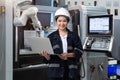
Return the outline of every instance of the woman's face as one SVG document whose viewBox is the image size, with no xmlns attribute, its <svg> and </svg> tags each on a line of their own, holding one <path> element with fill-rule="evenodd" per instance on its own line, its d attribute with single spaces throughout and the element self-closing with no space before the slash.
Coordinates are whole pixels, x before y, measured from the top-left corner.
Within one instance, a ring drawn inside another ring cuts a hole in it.
<svg viewBox="0 0 120 80">
<path fill-rule="evenodd" d="M 58 19 L 56 20 L 56 24 L 59 30 L 66 30 L 67 25 L 68 23 L 67 19 L 63 16 L 62 16 L 58 17 Z"/>
</svg>

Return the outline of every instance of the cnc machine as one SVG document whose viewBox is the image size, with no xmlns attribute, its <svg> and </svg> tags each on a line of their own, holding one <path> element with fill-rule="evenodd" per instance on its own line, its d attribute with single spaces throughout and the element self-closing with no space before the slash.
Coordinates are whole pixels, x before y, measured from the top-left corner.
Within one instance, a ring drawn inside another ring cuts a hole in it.
<svg viewBox="0 0 120 80">
<path fill-rule="evenodd" d="M 80 72 L 80 80 L 107 80 L 108 78 L 107 74 L 108 60 L 108 55 L 110 55 L 112 50 L 113 40 L 113 20 L 112 15 L 108 15 L 107 12 L 107 11 L 104 7 L 98 6 L 91 6 L 77 5 L 75 6 L 68 6 L 68 10 L 70 11 L 72 17 L 73 29 L 80 37 L 82 41 L 83 45 L 84 52 L 83 53 L 83 61 L 84 65 Z M 82 63 L 81 65 L 83 65 Z"/>
<path fill-rule="evenodd" d="M 86 78 L 92 80 L 107 80 L 108 78 L 108 57 L 111 57 L 111 54 L 113 42 L 114 39 L 112 34 L 113 30 L 113 20 L 112 15 L 99 15 L 95 16 L 88 16 L 87 21 L 88 19 L 87 32 L 87 36 L 85 42 L 83 46 L 83 48 L 85 51 L 86 57 L 87 55 L 86 62 L 87 60 L 86 65 Z"/>
</svg>

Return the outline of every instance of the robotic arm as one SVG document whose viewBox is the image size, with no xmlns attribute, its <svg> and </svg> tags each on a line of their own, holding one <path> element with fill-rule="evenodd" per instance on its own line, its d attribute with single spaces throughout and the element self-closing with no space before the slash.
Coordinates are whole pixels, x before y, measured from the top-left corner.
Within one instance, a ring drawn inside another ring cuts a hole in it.
<svg viewBox="0 0 120 80">
<path fill-rule="evenodd" d="M 32 21 L 32 24 L 36 31 L 38 31 L 42 30 L 42 27 L 40 22 L 37 17 L 37 13 L 38 11 L 37 7 L 30 5 L 32 2 L 32 0 L 15 0 L 14 11 L 14 25 L 18 27 L 21 26 L 25 26 L 27 22 L 27 21 L 29 17 Z"/>
</svg>

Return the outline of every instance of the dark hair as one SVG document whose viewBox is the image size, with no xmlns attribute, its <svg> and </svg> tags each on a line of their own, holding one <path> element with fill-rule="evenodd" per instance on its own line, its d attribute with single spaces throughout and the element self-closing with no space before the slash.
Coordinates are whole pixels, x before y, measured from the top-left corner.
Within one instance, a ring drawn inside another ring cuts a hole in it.
<svg viewBox="0 0 120 80">
<path fill-rule="evenodd" d="M 68 16 L 62 15 L 57 15 L 59 16 L 55 16 L 55 21 L 57 21 L 58 17 L 62 16 L 66 18 L 68 23 L 70 20 Z"/>
</svg>

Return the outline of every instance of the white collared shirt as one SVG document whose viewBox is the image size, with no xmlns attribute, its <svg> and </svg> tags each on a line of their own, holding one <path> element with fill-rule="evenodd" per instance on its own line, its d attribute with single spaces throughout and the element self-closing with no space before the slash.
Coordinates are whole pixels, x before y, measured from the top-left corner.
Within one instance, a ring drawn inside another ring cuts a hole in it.
<svg viewBox="0 0 120 80">
<path fill-rule="evenodd" d="M 60 36 L 62 41 L 63 53 L 67 53 L 67 35 L 63 36 Z"/>
</svg>

